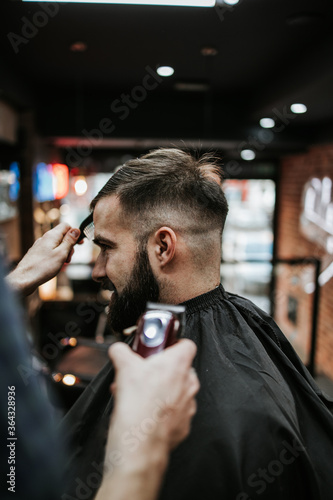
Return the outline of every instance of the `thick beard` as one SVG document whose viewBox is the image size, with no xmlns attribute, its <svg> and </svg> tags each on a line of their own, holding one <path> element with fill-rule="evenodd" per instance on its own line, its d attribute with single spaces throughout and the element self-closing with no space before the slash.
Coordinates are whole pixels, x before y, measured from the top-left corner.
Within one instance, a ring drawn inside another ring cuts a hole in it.
<svg viewBox="0 0 333 500">
<path fill-rule="evenodd" d="M 113 331 L 121 333 L 126 328 L 135 325 L 140 315 L 145 311 L 147 301 L 157 302 L 159 298 L 159 285 L 153 273 L 146 248 L 140 248 L 136 255 L 136 262 L 129 280 L 122 293 L 120 294 L 115 290 L 112 295 L 109 307 L 108 322 Z"/>
</svg>

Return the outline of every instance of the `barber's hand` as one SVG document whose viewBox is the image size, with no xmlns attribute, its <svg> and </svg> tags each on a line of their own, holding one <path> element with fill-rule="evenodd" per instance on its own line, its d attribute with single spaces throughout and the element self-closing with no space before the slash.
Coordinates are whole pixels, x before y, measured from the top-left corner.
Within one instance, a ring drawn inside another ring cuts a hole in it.
<svg viewBox="0 0 333 500">
<path fill-rule="evenodd" d="M 80 234 L 79 229 L 72 229 L 71 226 L 65 223 L 61 223 L 46 233 L 42 237 L 38 239 L 19 263 L 15 270 L 8 275 L 6 279 L 10 286 L 24 295 L 29 295 L 40 285 L 57 275 L 65 262 L 69 263 L 74 252 L 74 246 Z"/>
<path fill-rule="evenodd" d="M 187 436 L 190 430 L 191 419 L 196 411 L 196 405 L 195 396 L 199 389 L 199 381 L 191 365 L 196 352 L 196 346 L 191 340 L 183 339 L 173 346 L 168 348 L 160 353 L 144 359 L 132 351 L 126 344 L 117 343 L 110 347 L 109 354 L 116 370 L 115 382 L 112 387 L 116 402 L 114 414 L 114 428 L 119 443 L 123 432 L 123 438 L 129 433 L 138 431 L 138 440 L 150 442 L 155 446 L 161 444 L 166 447 L 168 452 Z"/>
<path fill-rule="evenodd" d="M 116 370 L 116 377 L 111 389 L 115 396 L 115 407 L 110 424 L 104 462 L 104 471 L 102 483 L 95 500 L 114 498 L 125 500 L 132 498 L 139 500 L 155 500 L 168 462 L 170 450 L 188 435 L 190 428 L 190 421 L 196 410 L 195 395 L 199 389 L 199 382 L 191 365 L 196 352 L 196 346 L 192 341 L 185 339 L 162 352 L 145 359 L 132 351 L 126 344 L 117 343 L 110 347 L 109 354 Z"/>
</svg>

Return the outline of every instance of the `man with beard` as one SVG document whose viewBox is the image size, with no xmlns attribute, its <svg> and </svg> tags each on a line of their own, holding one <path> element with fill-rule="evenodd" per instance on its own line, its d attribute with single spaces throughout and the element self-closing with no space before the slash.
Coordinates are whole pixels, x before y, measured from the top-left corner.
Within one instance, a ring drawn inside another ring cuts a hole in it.
<svg viewBox="0 0 333 500">
<path fill-rule="evenodd" d="M 93 278 L 112 290 L 109 318 L 112 328 L 119 332 L 135 323 L 148 300 L 186 305 L 187 321 L 185 336 L 195 341 L 198 351 L 194 364 L 202 386 L 198 396 L 198 411 L 194 419 L 190 436 L 173 452 L 160 496 L 160 500 L 223 500 L 281 500 L 329 500 L 333 487 L 332 461 L 333 455 L 333 420 L 321 393 L 286 339 L 270 317 L 246 299 L 227 293 L 220 282 L 221 237 L 228 208 L 221 186 L 222 173 L 216 161 L 207 155 L 199 159 L 177 149 L 160 149 L 126 163 L 110 179 L 91 203 L 95 228 L 94 240 L 101 250 L 93 271 Z M 71 421 L 69 438 L 74 438 L 75 455 L 69 463 L 69 468 L 76 466 L 78 472 L 66 492 L 73 497 L 78 493 L 77 484 L 103 464 L 106 419 L 112 410 L 112 402 L 106 396 L 106 387 L 112 375 L 111 368 L 101 371 L 86 392 L 70 411 L 66 422 Z M 124 447 L 135 450 L 138 442 L 146 440 L 142 427 L 132 427 L 121 439 Z M 87 498 L 93 498 L 93 493 L 86 491 Z"/>
<path fill-rule="evenodd" d="M 94 216 L 95 234 L 94 241 L 101 249 L 91 277 L 113 291 L 110 304 L 109 321 L 114 330 L 120 332 L 126 327 L 133 326 L 149 301 L 177 304 L 211 290 L 220 284 L 219 266 L 221 255 L 221 235 L 227 211 L 227 203 L 219 184 L 221 180 L 218 167 L 203 160 L 201 169 L 187 168 L 186 161 L 190 161 L 191 156 L 176 150 L 162 150 L 147 160 L 130 161 L 112 177 L 91 203 Z M 163 172 L 161 168 L 164 156 L 170 155 L 168 169 Z M 172 167 L 173 155 L 177 160 Z M 189 276 L 194 276 L 196 281 L 189 280 Z"/>
<path fill-rule="evenodd" d="M 146 300 L 185 305 L 187 326 L 184 335 L 197 343 L 198 351 L 194 364 L 202 386 L 197 399 L 198 407 L 190 435 L 172 454 L 160 496 L 160 500 L 281 500 L 330 500 L 333 487 L 332 461 L 333 455 L 333 421 L 323 396 L 286 339 L 271 318 L 248 300 L 226 292 L 220 282 L 221 236 L 228 208 L 221 186 L 222 173 L 215 160 L 206 155 L 198 159 L 185 152 L 175 149 L 160 149 L 127 163 L 108 181 L 90 205 L 94 213 L 95 241 L 101 249 L 92 277 L 113 290 L 110 306 L 110 324 L 117 330 L 133 325 L 144 308 Z M 71 409 L 65 420 L 68 440 L 72 442 L 73 452 L 68 463 L 68 472 L 72 473 L 67 490 L 62 499 L 94 498 L 93 488 L 83 488 L 96 472 L 102 473 L 108 419 L 113 407 L 107 391 L 113 374 L 111 367 L 105 367 Z M 142 426 L 134 426 L 121 436 L 122 445 L 131 451 L 147 438 Z"/>
</svg>

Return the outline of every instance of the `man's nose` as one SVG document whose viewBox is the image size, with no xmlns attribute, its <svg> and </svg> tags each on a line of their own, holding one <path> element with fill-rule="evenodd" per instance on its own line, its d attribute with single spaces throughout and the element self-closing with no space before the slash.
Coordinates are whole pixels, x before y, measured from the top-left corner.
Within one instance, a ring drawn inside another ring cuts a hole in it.
<svg viewBox="0 0 333 500">
<path fill-rule="evenodd" d="M 106 276 L 105 267 L 105 262 L 102 256 L 102 252 L 101 251 L 97 259 L 92 272 L 92 276 L 93 280 L 98 282 L 102 281 L 105 277 Z"/>
</svg>

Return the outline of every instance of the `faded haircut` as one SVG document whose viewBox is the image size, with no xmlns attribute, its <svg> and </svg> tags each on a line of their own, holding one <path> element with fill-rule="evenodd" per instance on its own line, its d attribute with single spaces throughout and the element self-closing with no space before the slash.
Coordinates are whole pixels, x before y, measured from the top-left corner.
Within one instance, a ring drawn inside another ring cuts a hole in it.
<svg viewBox="0 0 333 500">
<path fill-rule="evenodd" d="M 119 199 L 122 210 L 122 216 L 127 219 L 138 241 L 142 243 L 147 241 L 149 236 L 160 227 L 166 225 L 184 234 L 201 236 L 213 231 L 221 236 L 228 210 L 228 205 L 221 187 L 224 173 L 218 163 L 218 159 L 209 153 L 197 158 L 188 152 L 174 148 L 160 148 L 136 159 L 129 160 L 112 176 L 91 202 L 90 209 L 94 209 L 99 200 L 115 194 Z"/>
</svg>

